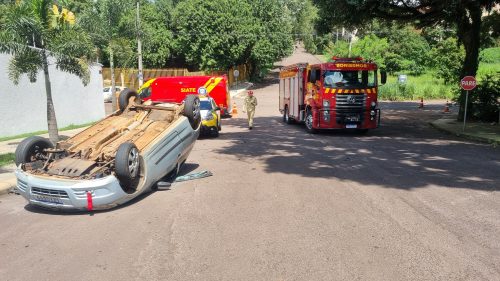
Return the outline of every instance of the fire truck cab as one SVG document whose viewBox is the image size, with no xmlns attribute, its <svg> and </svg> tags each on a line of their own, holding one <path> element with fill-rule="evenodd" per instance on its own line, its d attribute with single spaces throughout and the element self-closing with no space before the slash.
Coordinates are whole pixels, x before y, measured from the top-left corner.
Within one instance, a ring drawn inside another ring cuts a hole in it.
<svg viewBox="0 0 500 281">
<path fill-rule="evenodd" d="M 380 121 L 380 111 L 377 100 L 378 88 L 378 69 L 376 64 L 370 61 L 365 61 L 361 58 L 340 58 L 334 57 L 330 62 L 312 65 L 303 63 L 283 67 L 280 72 L 279 109 L 283 115 L 283 119 L 285 123 L 300 122 L 305 123 L 308 132 L 313 133 L 320 129 L 355 129 L 361 132 L 365 132 L 369 129 L 378 128 Z M 381 84 L 386 82 L 386 72 L 381 70 Z"/>
</svg>

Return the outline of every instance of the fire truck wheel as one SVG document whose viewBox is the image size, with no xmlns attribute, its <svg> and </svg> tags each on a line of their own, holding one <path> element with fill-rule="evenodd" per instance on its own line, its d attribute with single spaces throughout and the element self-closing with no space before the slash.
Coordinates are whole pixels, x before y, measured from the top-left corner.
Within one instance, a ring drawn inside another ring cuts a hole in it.
<svg viewBox="0 0 500 281">
<path fill-rule="evenodd" d="M 292 124 L 293 122 L 294 121 L 290 118 L 289 114 L 289 110 L 288 107 L 285 107 L 284 113 L 283 116 L 283 121 L 288 124 Z"/>
<path fill-rule="evenodd" d="M 137 98 L 137 93 L 134 91 L 130 89 L 126 88 L 120 93 L 118 101 L 119 103 L 119 110 L 123 112 L 127 107 L 129 103 L 130 98 L 134 96 Z"/>
<path fill-rule="evenodd" d="M 188 95 L 185 100 L 184 107 L 184 113 L 182 114 L 188 118 L 191 125 L 193 129 L 197 129 L 199 126 L 201 122 L 200 106 L 200 102 L 199 98 L 195 95 Z"/>
<path fill-rule="evenodd" d="M 311 112 L 309 111 L 306 113 L 305 124 L 307 132 L 311 133 L 312 134 L 316 133 L 316 129 L 313 128 L 313 117 Z"/>
</svg>

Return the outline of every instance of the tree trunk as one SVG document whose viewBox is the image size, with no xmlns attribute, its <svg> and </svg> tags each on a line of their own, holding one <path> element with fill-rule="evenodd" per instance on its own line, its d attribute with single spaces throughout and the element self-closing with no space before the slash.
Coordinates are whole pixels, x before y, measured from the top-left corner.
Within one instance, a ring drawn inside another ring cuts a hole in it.
<svg viewBox="0 0 500 281">
<path fill-rule="evenodd" d="M 461 16 L 458 20 L 458 32 L 459 38 L 465 49 L 465 56 L 460 79 L 466 76 L 476 76 L 479 64 L 480 36 L 482 10 L 480 4 L 476 1 L 472 1 L 472 3 L 467 4 Z M 458 116 L 459 120 L 463 120 L 465 107 L 465 91 L 462 90 L 459 98 L 460 106 L 459 114 Z"/>
<path fill-rule="evenodd" d="M 114 56 L 112 47 L 109 47 L 110 57 L 110 65 L 111 79 L 111 83 L 112 103 L 112 110 L 115 111 L 116 111 L 118 106 L 117 107 L 116 88 L 115 78 L 114 65 Z"/>
<path fill-rule="evenodd" d="M 51 85 L 48 66 L 48 60 L 47 55 L 45 49 L 42 49 L 43 69 L 45 81 L 46 94 L 47 102 L 47 118 L 49 137 L 52 143 L 56 144 L 59 140 L 57 121 L 56 117 L 55 110 L 52 98 Z"/>
</svg>

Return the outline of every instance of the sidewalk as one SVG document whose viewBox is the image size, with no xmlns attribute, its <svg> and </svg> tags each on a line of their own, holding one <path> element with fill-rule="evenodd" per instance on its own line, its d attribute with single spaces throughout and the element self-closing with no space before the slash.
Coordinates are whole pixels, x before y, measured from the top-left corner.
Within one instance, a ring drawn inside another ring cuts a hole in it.
<svg viewBox="0 0 500 281">
<path fill-rule="evenodd" d="M 22 139 L 14 139 L 6 141 L 0 142 L 0 154 L 13 153 L 14 153 L 17 146 L 24 138 L 20 138 Z M 73 136 L 87 128 L 88 127 L 83 127 L 85 128 L 80 128 L 72 130 L 64 131 L 60 131 L 59 134 L 62 140 L 63 139 L 68 138 Z M 49 137 L 48 133 L 46 134 L 39 135 L 42 137 L 48 138 Z"/>
<path fill-rule="evenodd" d="M 0 195 L 8 193 L 11 188 L 15 187 L 16 183 L 16 179 L 14 173 L 16 166 L 13 164 L 0 167 Z M 0 154 L 13 153 L 15 152 L 17 146 L 24 138 L 16 139 L 0 142 Z M 86 128 L 80 128 L 72 130 L 65 131 L 59 132 L 61 139 L 68 138 L 86 129 Z M 39 136 L 48 138 L 48 134 L 43 134 Z"/>
<path fill-rule="evenodd" d="M 232 98 L 239 95 L 244 92 L 253 85 L 253 83 L 247 82 L 240 82 L 239 81 L 238 86 L 235 86 L 231 87 L 230 92 L 230 94 L 231 98 Z"/>
<path fill-rule="evenodd" d="M 457 136 L 476 141 L 494 144 L 495 145 L 500 145 L 500 125 L 491 125 L 487 123 L 467 123 L 466 127 L 465 132 L 462 131 L 463 123 L 454 119 L 439 119 L 430 123 L 432 126 L 440 130 Z"/>
</svg>

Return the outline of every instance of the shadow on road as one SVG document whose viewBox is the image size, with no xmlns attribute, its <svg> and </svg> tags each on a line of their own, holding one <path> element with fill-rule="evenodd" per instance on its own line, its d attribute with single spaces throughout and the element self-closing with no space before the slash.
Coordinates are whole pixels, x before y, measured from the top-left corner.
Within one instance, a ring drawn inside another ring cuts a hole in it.
<svg viewBox="0 0 500 281">
<path fill-rule="evenodd" d="M 429 128 L 425 122 L 416 123 L 408 114 L 400 115 L 396 111 L 386 115 L 382 128 L 371 131 L 365 136 L 347 132 L 331 131 L 313 135 L 307 134 L 302 125 L 287 125 L 282 122 L 280 117 L 256 117 L 254 130 L 250 131 L 246 129 L 246 121 L 242 119 L 228 120 L 227 125 L 242 128 L 237 132 L 228 132 L 221 134 L 221 138 L 227 139 L 231 146 L 218 149 L 218 153 L 234 155 L 240 158 L 255 158 L 263 162 L 265 171 L 271 173 L 293 174 L 311 178 L 332 178 L 357 182 L 364 185 L 378 185 L 391 188 L 406 189 L 418 188 L 434 185 L 457 188 L 467 188 L 481 190 L 497 190 L 500 186 L 500 180 L 498 172 L 500 163 L 500 152 L 491 146 L 462 142 L 451 136 L 442 135 Z M 468 164 L 474 159 L 474 165 Z"/>
</svg>

